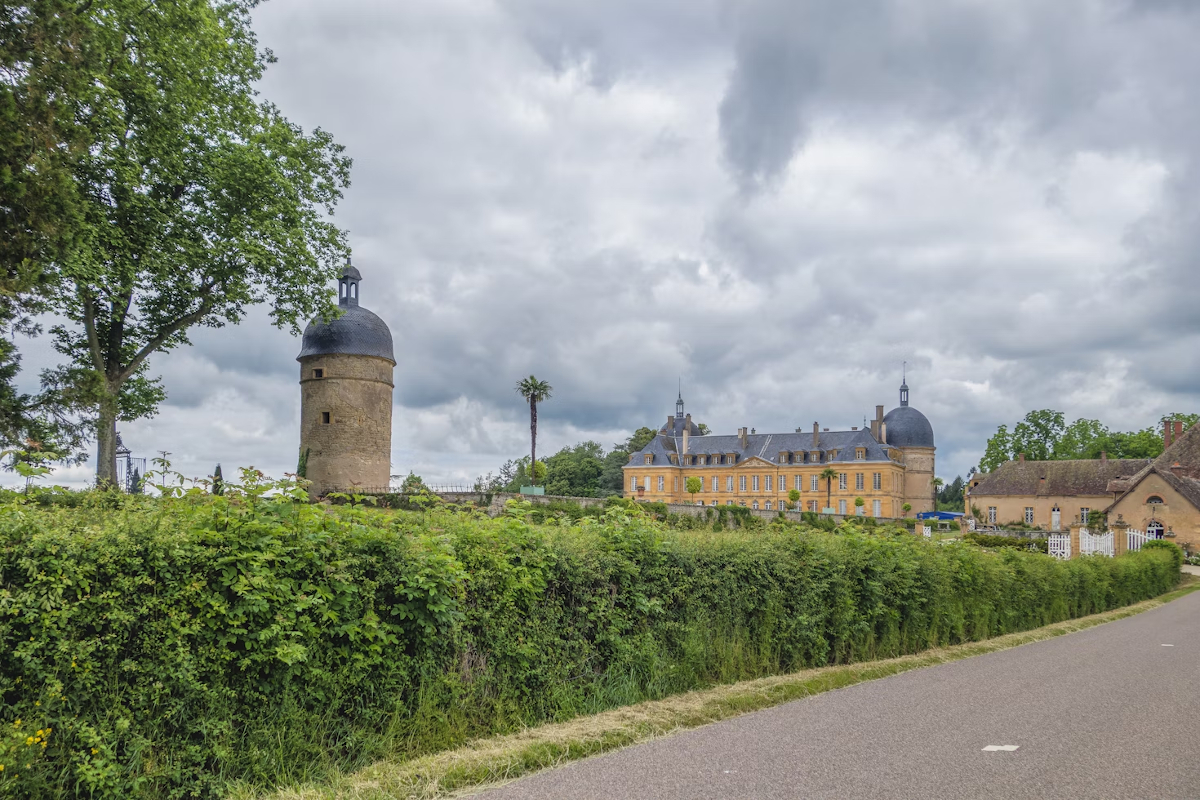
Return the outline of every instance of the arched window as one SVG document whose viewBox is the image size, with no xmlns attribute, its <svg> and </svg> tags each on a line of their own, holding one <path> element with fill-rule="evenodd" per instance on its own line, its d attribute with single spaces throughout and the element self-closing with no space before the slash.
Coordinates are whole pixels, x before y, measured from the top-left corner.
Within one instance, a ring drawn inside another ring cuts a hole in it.
<svg viewBox="0 0 1200 800">
<path fill-rule="evenodd" d="M 1146 504 L 1163 504 L 1163 500 L 1160 496 L 1156 495 L 1149 496 L 1146 501 Z"/>
<path fill-rule="evenodd" d="M 759 504 L 757 500 L 756 500 L 752 502 L 752 507 L 754 510 L 758 510 L 759 506 Z"/>
<path fill-rule="evenodd" d="M 1163 539 L 1163 525 L 1159 522 L 1153 521 L 1148 524 L 1146 534 L 1149 539 Z"/>
</svg>

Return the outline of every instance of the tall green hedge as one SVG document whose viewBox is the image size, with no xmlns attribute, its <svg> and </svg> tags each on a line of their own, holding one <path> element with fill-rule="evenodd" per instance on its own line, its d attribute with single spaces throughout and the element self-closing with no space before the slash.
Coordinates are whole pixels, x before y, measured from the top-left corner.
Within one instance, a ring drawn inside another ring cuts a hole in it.
<svg viewBox="0 0 1200 800">
<path fill-rule="evenodd" d="M 481 734 L 557 719 L 711 684 L 837 662 L 884 657 L 1017 631 L 1142 600 L 1170 589 L 1180 578 L 1174 554 L 1153 548 L 1117 559 L 1091 558 L 1067 562 L 1011 549 L 993 553 L 967 544 L 934 544 L 898 531 L 675 532 L 622 507 L 572 526 L 532 526 L 520 514 L 490 521 L 468 511 L 389 512 L 240 497 L 99 500 L 73 509 L 0 504 L 0 792 L 8 796 L 218 797 L 231 780 L 264 785 L 318 777 L 331 766 L 348 768 L 383 755 L 437 750 Z"/>
</svg>

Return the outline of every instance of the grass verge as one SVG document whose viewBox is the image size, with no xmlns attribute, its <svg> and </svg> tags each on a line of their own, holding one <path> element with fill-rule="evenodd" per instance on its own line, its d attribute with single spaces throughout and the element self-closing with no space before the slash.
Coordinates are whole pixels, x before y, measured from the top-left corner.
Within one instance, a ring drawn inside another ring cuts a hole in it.
<svg viewBox="0 0 1200 800">
<path fill-rule="evenodd" d="M 543 725 L 514 734 L 478 740 L 464 747 L 402 762 L 383 761 L 353 773 L 337 775 L 322 784 L 286 788 L 265 796 L 250 791 L 234 790 L 230 800 L 378 800 L 404 798 L 419 800 L 461 796 L 557 765 L 794 700 L 872 680 L 1057 637 L 1153 609 L 1200 588 L 1200 576 L 1185 574 L 1178 588 L 1158 597 L 1119 609 L 996 638 L 891 659 L 820 668 L 706 689 L 617 709 L 561 723 Z"/>
</svg>

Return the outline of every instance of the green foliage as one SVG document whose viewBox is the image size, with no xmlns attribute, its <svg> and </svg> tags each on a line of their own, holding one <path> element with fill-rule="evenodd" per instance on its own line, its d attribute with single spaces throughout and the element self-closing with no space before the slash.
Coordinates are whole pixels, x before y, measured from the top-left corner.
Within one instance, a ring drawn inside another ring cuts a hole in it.
<svg viewBox="0 0 1200 800">
<path fill-rule="evenodd" d="M 801 497 L 801 493 L 796 489 L 794 488 L 788 491 L 788 499 L 791 509 L 796 510 L 800 508 L 799 504 Z"/>
<path fill-rule="evenodd" d="M 600 483 L 604 467 L 604 454 L 601 445 L 593 441 L 588 441 L 561 450 L 538 464 L 544 469 L 543 479 L 547 494 L 560 496 L 583 497 L 598 497 L 604 495 Z"/>
<path fill-rule="evenodd" d="M 250 24 L 254 0 L 156 3 L 122 0 L 69 4 L 50 1 L 4 6 L 7 23 L 19 6 L 55 40 L 47 46 L 71 51 L 58 114 L 70 144 L 53 170 L 68 204 L 62 246 L 48 251 L 40 265 L 54 289 L 45 300 L 65 321 L 52 329 L 54 345 L 67 362 L 43 376 L 52 395 L 72 399 L 79 414 L 92 423 L 99 441 L 98 481 L 113 481 L 115 421 L 152 415 L 165 394 L 157 380 L 147 374 L 148 357 L 187 343 L 189 330 L 196 325 L 216 327 L 242 319 L 248 306 L 270 301 L 273 323 L 294 329 L 317 313 L 333 313 L 327 286 L 347 254 L 344 233 L 328 221 L 349 179 L 350 162 L 325 131 L 304 132 L 258 95 L 255 85 L 273 56 L 258 49 Z"/>
<path fill-rule="evenodd" d="M 215 468 L 212 478 L 212 484 L 211 491 L 213 495 L 220 496 L 224 494 L 224 480 L 220 464 L 218 463 Z M 303 478 L 304 476 L 298 473 L 298 477 Z M 306 453 L 304 457 L 306 461 Z"/>
<path fill-rule="evenodd" d="M 989 472 L 1024 453 L 1028 460 L 1097 459 L 1103 452 L 1113 458 L 1135 459 L 1156 457 L 1163 452 L 1163 424 L 1169 420 L 1180 420 L 1186 429 L 1200 421 L 1199 414 L 1169 414 L 1161 419 L 1159 425 L 1132 432 L 1111 431 L 1099 421 L 1081 418 L 1067 425 L 1062 412 L 1045 409 L 1029 412 L 1022 422 L 1018 423 L 1010 436 L 1007 426 L 1002 425 L 988 441 L 979 465 L 981 470 Z"/>
<path fill-rule="evenodd" d="M 410 471 L 401 483 L 400 492 L 404 494 L 414 494 L 422 492 L 429 492 L 429 488 L 425 485 L 421 476 L 417 476 L 414 472 Z"/>
<path fill-rule="evenodd" d="M 746 522 L 745 532 L 671 531 L 619 497 L 600 513 L 541 527 L 532 523 L 533 504 L 515 503 L 497 520 L 440 507 L 418 514 L 347 505 L 309 505 L 301 484 L 269 481 L 250 469 L 220 497 L 172 483 L 166 463 L 152 475 L 164 498 L 88 493 L 78 508 L 40 507 L 11 494 L 0 508 L 0 713 L 1 796 L 223 797 L 233 779 L 256 787 L 318 779 L 331 768 L 351 769 L 379 758 L 441 750 L 475 737 L 725 682 L 829 664 L 890 656 L 1022 630 L 1156 596 L 1178 582 L 1178 554 L 1151 547 L 1121 558 L 1062 561 L 1009 548 L 995 552 L 960 543 L 931 544 L 889 528 L 843 525 L 836 535 L 753 517 L 740 505 L 708 509 L 690 523 Z"/>
<path fill-rule="evenodd" d="M 685 490 L 692 495 L 693 501 L 695 493 L 702 491 L 703 487 L 703 480 L 697 476 L 690 476 L 686 478 L 685 485 Z"/>
<path fill-rule="evenodd" d="M 1166 540 L 1158 540 L 1152 539 L 1147 541 L 1143 544 L 1141 549 L 1145 550 L 1148 548 L 1153 551 L 1165 551 L 1169 553 L 1177 570 L 1184 560 L 1184 554 L 1182 548 L 1174 543 Z"/>
<path fill-rule="evenodd" d="M 301 448 L 299 453 L 296 474 L 298 478 L 305 479 L 307 478 L 307 468 L 309 457 L 311 452 L 311 448 Z"/>
<path fill-rule="evenodd" d="M 962 512 L 964 504 L 964 497 L 965 483 L 961 476 L 957 476 L 954 480 L 940 488 L 936 497 L 937 506 L 935 510 L 944 511 Z"/>
<path fill-rule="evenodd" d="M 1013 536 L 993 535 L 976 532 L 963 533 L 962 540 L 987 548 L 1015 548 L 1025 550 L 1034 550 L 1044 553 L 1048 552 L 1048 540 L 1043 538 L 1035 539 L 1026 539 Z"/>
</svg>

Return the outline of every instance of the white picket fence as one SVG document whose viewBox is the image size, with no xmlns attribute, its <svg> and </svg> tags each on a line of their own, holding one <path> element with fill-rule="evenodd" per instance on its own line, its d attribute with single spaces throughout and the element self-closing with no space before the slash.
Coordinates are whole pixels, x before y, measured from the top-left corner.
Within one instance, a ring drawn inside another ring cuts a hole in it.
<svg viewBox="0 0 1200 800">
<path fill-rule="evenodd" d="M 1071 545 L 1069 533 L 1051 533 L 1048 538 L 1048 553 L 1056 558 L 1067 559 L 1071 558 Z"/>
<path fill-rule="evenodd" d="M 1114 556 L 1113 532 L 1109 531 L 1103 534 L 1091 534 L 1087 528 L 1081 528 L 1079 534 L 1081 555 L 1097 555 Z"/>
<path fill-rule="evenodd" d="M 1140 550 L 1149 538 L 1144 532 L 1131 529 L 1127 533 L 1127 548 L 1128 552 L 1134 552 Z"/>
</svg>

